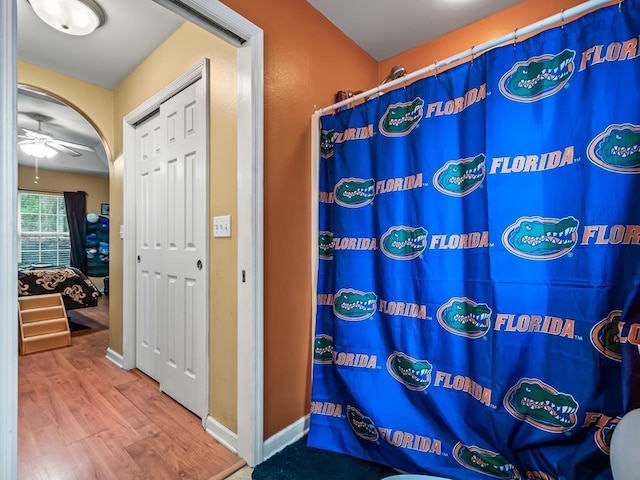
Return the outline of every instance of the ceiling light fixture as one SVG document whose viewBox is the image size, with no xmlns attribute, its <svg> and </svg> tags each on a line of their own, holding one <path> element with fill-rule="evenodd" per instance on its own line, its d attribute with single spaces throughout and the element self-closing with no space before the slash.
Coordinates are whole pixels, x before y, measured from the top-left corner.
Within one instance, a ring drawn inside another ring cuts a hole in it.
<svg viewBox="0 0 640 480">
<path fill-rule="evenodd" d="M 27 0 L 30 4 L 36 14 L 46 23 L 57 30 L 67 34 L 79 36 L 86 35 L 91 33 L 105 22 L 105 14 L 101 7 L 93 0 Z"/>
<path fill-rule="evenodd" d="M 33 142 L 20 142 L 19 146 L 22 151 L 28 155 L 33 156 L 37 158 L 50 158 L 58 153 L 56 150 L 49 146 L 43 141 L 38 139 Z"/>
</svg>

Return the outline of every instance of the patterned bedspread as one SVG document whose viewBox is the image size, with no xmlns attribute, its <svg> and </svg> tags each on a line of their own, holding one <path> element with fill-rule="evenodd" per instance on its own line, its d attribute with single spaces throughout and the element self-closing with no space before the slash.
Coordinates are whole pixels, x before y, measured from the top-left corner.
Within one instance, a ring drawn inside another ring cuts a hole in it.
<svg viewBox="0 0 640 480">
<path fill-rule="evenodd" d="M 62 294 L 64 303 L 67 310 L 96 306 L 100 292 L 90 279 L 77 269 L 72 267 L 54 267 L 45 269 L 18 270 L 18 296 L 25 296 L 58 293 Z"/>
</svg>

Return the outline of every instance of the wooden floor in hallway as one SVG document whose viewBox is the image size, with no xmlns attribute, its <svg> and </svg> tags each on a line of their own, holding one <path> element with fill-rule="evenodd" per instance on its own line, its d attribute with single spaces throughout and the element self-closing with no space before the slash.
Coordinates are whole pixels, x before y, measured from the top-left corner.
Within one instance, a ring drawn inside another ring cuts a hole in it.
<svg viewBox="0 0 640 480">
<path fill-rule="evenodd" d="M 122 370 L 106 358 L 109 330 L 80 330 L 72 335 L 72 346 L 19 357 L 18 476 L 19 480 L 155 479 L 224 479 L 239 469 L 246 463 L 217 442 L 205 432 L 199 418 L 159 391 L 158 384 L 139 372 Z M 104 321 L 105 315 L 96 309 L 93 319 L 98 322 Z"/>
</svg>

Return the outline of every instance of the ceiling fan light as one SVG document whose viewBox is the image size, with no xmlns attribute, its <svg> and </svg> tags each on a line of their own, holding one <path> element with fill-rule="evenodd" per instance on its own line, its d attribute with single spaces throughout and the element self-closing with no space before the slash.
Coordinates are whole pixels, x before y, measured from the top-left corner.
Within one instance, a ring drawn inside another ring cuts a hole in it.
<svg viewBox="0 0 640 480">
<path fill-rule="evenodd" d="M 18 144 L 21 150 L 28 155 L 38 158 L 50 158 L 57 154 L 57 151 L 44 143 L 38 142 L 25 142 Z"/>
<path fill-rule="evenodd" d="M 67 34 L 80 36 L 89 34 L 104 23 L 105 17 L 103 10 L 94 0 L 28 0 L 35 13 L 46 23 L 57 30 Z"/>
</svg>

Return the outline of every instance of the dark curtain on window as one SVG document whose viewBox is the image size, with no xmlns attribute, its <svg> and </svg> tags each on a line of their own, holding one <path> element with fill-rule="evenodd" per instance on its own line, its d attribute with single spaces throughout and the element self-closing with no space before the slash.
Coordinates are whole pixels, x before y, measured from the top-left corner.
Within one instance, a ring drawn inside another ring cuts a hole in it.
<svg viewBox="0 0 640 480">
<path fill-rule="evenodd" d="M 64 192 L 66 214 L 69 228 L 70 244 L 71 251 L 70 254 L 70 266 L 77 268 L 84 273 L 87 274 L 86 245 L 86 192 L 80 191 L 78 192 Z"/>
</svg>

